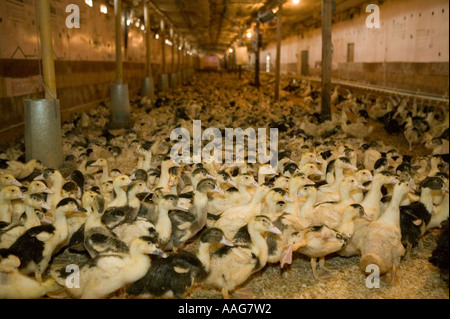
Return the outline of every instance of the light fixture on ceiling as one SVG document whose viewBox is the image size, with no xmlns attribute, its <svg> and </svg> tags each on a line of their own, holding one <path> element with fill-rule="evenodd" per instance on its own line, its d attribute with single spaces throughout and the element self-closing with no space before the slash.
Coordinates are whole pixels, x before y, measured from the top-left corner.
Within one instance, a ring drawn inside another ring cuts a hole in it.
<svg viewBox="0 0 450 319">
<path fill-rule="evenodd" d="M 145 30 L 145 26 L 143 25 L 141 25 L 141 30 L 144 31 Z"/>
<path fill-rule="evenodd" d="M 230 53 L 234 52 L 233 51 L 232 47 L 231 49 L 230 47 L 228 51 L 230 52 L 228 53 Z"/>
<path fill-rule="evenodd" d="M 100 6 L 100 12 L 104 14 L 107 14 L 108 10 L 106 5 L 102 4 Z"/>
<path fill-rule="evenodd" d="M 159 34 L 155 34 L 155 39 L 159 39 Z"/>
<path fill-rule="evenodd" d="M 85 2 L 88 6 L 93 7 L 93 0 L 85 0 Z"/>
<path fill-rule="evenodd" d="M 260 11 L 258 14 L 258 20 L 264 24 L 270 23 L 272 21 L 276 18 L 276 14 L 271 10 L 269 10 L 262 13 Z"/>
<path fill-rule="evenodd" d="M 127 26 L 131 25 L 132 21 L 129 19 L 127 19 Z"/>
<path fill-rule="evenodd" d="M 298 5 L 300 0 L 293 0 L 293 2 L 292 0 L 293 4 L 297 5 L 297 3 Z"/>
<path fill-rule="evenodd" d="M 251 38 L 252 36 L 252 32 L 248 31 L 250 32 L 247 32 L 247 36 L 246 34 L 247 38 Z"/>
</svg>

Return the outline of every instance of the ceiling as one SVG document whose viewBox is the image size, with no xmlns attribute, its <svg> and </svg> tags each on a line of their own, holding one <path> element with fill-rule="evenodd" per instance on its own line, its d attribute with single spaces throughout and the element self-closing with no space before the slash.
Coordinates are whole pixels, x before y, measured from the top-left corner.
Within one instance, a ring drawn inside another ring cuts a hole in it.
<svg viewBox="0 0 450 319">
<path fill-rule="evenodd" d="M 190 47 L 196 49 L 200 54 L 221 55 L 233 44 L 237 44 L 242 38 L 244 44 L 251 45 L 251 40 L 245 36 L 247 31 L 252 29 L 259 13 L 266 12 L 283 2 L 282 11 L 283 21 L 282 34 L 283 38 L 293 34 L 298 34 L 312 28 L 319 28 L 321 23 L 321 0 L 302 0 L 296 5 L 290 0 L 150 0 L 149 2 L 152 14 L 152 28 L 154 32 L 162 32 L 159 28 L 161 17 L 165 20 L 165 24 L 173 27 L 175 34 L 181 35 L 183 39 L 190 43 Z M 333 15 L 333 22 L 349 19 L 364 12 L 365 4 L 382 2 L 382 0 L 370 2 L 366 0 L 335 0 L 335 9 Z M 263 45 L 276 40 L 276 18 L 274 20 L 261 26 Z M 142 4 L 144 0 L 124 0 L 124 5 L 133 10 L 135 15 L 143 20 L 143 13 Z M 168 37 L 169 26 L 165 31 Z"/>
</svg>

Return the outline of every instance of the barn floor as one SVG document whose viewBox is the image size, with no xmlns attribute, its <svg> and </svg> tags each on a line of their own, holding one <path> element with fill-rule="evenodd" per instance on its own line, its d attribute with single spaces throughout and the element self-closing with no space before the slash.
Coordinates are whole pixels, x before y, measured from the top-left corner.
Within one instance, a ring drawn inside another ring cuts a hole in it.
<svg viewBox="0 0 450 319">
<path fill-rule="evenodd" d="M 366 288 L 366 275 L 361 270 L 359 264 L 359 257 L 344 258 L 339 256 L 328 256 L 327 265 L 337 268 L 333 278 L 327 281 L 317 281 L 313 278 L 309 260 L 299 254 L 294 255 L 293 264 L 282 271 L 279 265 L 268 265 L 261 271 L 251 276 L 241 288 L 251 288 L 256 299 L 449 299 L 449 290 L 446 284 L 441 280 L 439 270 L 427 261 L 436 245 L 436 241 L 440 231 L 433 230 L 424 235 L 424 249 L 420 251 L 417 247 L 412 250 L 412 260 L 408 262 L 403 261 L 398 269 L 396 279 L 392 285 L 381 279 L 379 288 Z M 380 123 L 373 123 L 378 127 L 368 140 L 383 140 L 386 144 L 397 148 L 401 154 L 418 155 L 422 156 L 430 153 L 423 147 L 416 147 L 413 154 L 409 153 L 403 136 L 392 137 L 387 134 Z M 200 286 L 196 286 L 187 294 L 186 299 L 215 299 L 222 298 L 220 291 Z M 65 252 L 55 258 L 52 267 L 70 261 L 74 261 L 74 255 Z M 125 292 L 117 292 L 111 298 L 128 298 Z M 211 74 L 196 75 L 203 81 L 207 81 Z M 231 294 L 231 298 L 239 298 L 239 290 Z M 224 76 L 228 82 L 238 75 L 234 75 Z M 236 85 L 241 85 L 250 79 L 245 79 L 240 82 L 235 80 Z M 283 93 L 286 99 L 290 99 L 289 94 Z M 268 83 L 262 85 L 269 89 Z M 194 248 L 192 244 L 186 248 Z"/>
</svg>

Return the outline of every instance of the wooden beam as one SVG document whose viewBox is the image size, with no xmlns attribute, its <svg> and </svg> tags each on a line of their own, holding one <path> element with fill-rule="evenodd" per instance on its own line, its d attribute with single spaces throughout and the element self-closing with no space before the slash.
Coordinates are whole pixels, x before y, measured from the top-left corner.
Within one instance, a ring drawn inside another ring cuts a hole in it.
<svg viewBox="0 0 450 319">
<path fill-rule="evenodd" d="M 332 35 L 331 31 L 332 27 L 332 0 L 322 0 L 322 69 L 321 108 L 321 114 L 323 120 L 331 119 L 331 82 L 332 60 Z"/>
<path fill-rule="evenodd" d="M 282 5 L 280 5 L 277 14 L 277 31 L 276 38 L 277 42 L 276 49 L 276 60 L 275 81 L 275 90 L 274 99 L 275 101 L 279 100 L 280 90 L 280 84 L 281 62 L 281 39 L 282 17 Z"/>
</svg>

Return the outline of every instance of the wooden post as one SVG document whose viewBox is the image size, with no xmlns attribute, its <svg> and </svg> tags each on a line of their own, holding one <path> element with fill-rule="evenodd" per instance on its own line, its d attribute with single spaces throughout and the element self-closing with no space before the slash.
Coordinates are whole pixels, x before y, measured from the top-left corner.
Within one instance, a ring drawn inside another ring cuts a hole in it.
<svg viewBox="0 0 450 319">
<path fill-rule="evenodd" d="M 122 0 L 114 0 L 115 23 L 115 33 L 116 55 L 116 84 L 123 84 L 123 75 L 122 54 L 122 36 L 123 38 L 122 29 Z"/>
<path fill-rule="evenodd" d="M 332 60 L 332 35 L 331 31 L 332 25 L 332 0 L 322 0 L 322 69 L 321 110 L 322 119 L 325 120 L 331 119 L 331 82 Z"/>
<path fill-rule="evenodd" d="M 260 22 L 258 21 L 256 22 L 255 33 L 255 40 L 256 44 L 255 49 L 255 86 L 258 87 L 260 86 L 260 80 L 259 76 L 260 68 Z"/>
<path fill-rule="evenodd" d="M 146 39 L 146 76 L 148 77 L 152 77 L 152 67 L 151 62 L 152 64 L 151 55 L 151 31 L 150 14 L 147 1 L 144 1 L 144 17 L 146 32 L 145 41 Z"/>
<path fill-rule="evenodd" d="M 57 100 L 56 84 L 55 71 L 53 51 L 52 38 L 50 19 L 50 5 L 48 0 L 43 0 L 41 1 L 37 1 L 37 6 L 39 18 L 40 39 L 41 45 L 43 72 L 43 77 L 45 93 L 45 100 Z"/>
<path fill-rule="evenodd" d="M 274 99 L 275 101 L 279 100 L 280 88 L 280 80 L 281 66 L 280 68 L 281 60 L 281 39 L 282 17 L 282 7 L 280 4 L 277 14 L 277 31 L 276 35 L 277 39 L 276 54 L 276 60 L 275 81 L 275 90 Z"/>
</svg>

